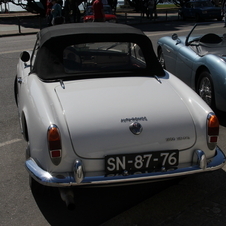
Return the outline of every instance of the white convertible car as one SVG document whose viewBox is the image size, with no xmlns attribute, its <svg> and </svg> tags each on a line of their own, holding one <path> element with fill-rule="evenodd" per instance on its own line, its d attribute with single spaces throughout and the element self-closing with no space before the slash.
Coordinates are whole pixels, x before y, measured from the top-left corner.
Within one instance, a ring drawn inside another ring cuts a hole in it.
<svg viewBox="0 0 226 226">
<path fill-rule="evenodd" d="M 74 205 L 70 186 L 116 185 L 168 179 L 186 175 L 211 171 L 219 169 L 224 165 L 225 156 L 217 145 L 219 130 L 219 121 L 208 105 L 191 89 L 180 80 L 162 68 L 153 50 L 151 40 L 139 30 L 126 25 L 102 23 L 89 23 L 85 24 L 64 24 L 43 29 L 37 35 L 37 40 L 32 52 L 23 51 L 18 63 L 14 89 L 22 133 L 27 143 L 26 158 L 25 164 L 29 174 L 32 188 L 37 190 L 47 186 L 59 187 L 69 207 Z"/>
</svg>

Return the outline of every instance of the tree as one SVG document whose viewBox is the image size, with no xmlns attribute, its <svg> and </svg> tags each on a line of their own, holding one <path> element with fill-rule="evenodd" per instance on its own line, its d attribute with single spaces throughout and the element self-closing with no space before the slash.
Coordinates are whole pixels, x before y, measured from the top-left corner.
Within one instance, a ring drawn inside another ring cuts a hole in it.
<svg viewBox="0 0 226 226">
<path fill-rule="evenodd" d="M 45 12 L 46 0 L 40 0 L 40 4 L 39 2 L 35 2 L 34 0 L 27 0 L 24 4 L 24 2 L 21 1 L 23 0 L 0 0 L 0 4 L 7 2 L 7 3 L 11 3 L 15 5 L 20 6 L 21 8 L 26 10 L 30 12 L 44 14 Z"/>
<path fill-rule="evenodd" d="M 37 13 L 43 16 L 45 15 L 47 3 L 47 0 L 40 0 L 40 2 L 36 2 L 35 0 L 25 0 L 25 3 L 22 2 L 22 0 L 0 0 L 0 4 L 1 3 L 9 2 L 13 4 L 21 7 L 29 12 L 36 13 Z M 77 5 L 77 6 L 84 2 L 88 2 L 85 0 L 68 0 L 70 6 L 73 5 Z"/>
<path fill-rule="evenodd" d="M 190 1 L 191 0 L 172 0 L 173 3 L 178 7 L 183 7 L 186 3 Z M 213 5 L 219 6 L 220 4 L 220 2 L 226 1 L 224 0 L 210 0 L 215 4 Z"/>
<path fill-rule="evenodd" d="M 147 0 L 125 0 L 130 6 L 131 7 L 135 9 L 135 11 L 139 12 L 142 11 L 142 6 L 144 3 L 145 2 L 149 1 Z M 191 1 L 189 0 L 172 0 L 172 3 L 176 5 L 175 6 L 179 7 L 183 7 L 184 6 L 186 2 Z M 161 0 L 155 0 L 155 9 L 157 5 L 158 4 L 162 2 L 162 0 Z M 212 1 L 219 2 L 219 0 L 218 0 L 214 0 Z"/>
<path fill-rule="evenodd" d="M 172 0 L 173 3 L 178 7 L 183 7 L 186 3 L 187 2 L 191 1 L 189 0 Z"/>
<path fill-rule="evenodd" d="M 130 7 L 135 8 L 133 9 L 137 12 L 144 12 L 144 7 L 145 9 L 144 5 L 146 4 L 147 5 L 148 0 L 125 0 L 129 5 Z M 154 0 L 155 4 L 154 5 L 155 10 L 157 5 L 157 4 L 163 1 L 161 0 Z"/>
</svg>

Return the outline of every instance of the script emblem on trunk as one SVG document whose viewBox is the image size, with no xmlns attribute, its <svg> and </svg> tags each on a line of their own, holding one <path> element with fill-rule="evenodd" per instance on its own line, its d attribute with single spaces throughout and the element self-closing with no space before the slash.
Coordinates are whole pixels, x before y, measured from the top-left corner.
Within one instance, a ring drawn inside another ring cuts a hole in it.
<svg viewBox="0 0 226 226">
<path fill-rule="evenodd" d="M 136 135 L 138 135 L 142 132 L 143 128 L 141 124 L 138 122 L 132 122 L 134 123 L 130 124 L 130 128 L 129 126 L 131 132 Z"/>
</svg>

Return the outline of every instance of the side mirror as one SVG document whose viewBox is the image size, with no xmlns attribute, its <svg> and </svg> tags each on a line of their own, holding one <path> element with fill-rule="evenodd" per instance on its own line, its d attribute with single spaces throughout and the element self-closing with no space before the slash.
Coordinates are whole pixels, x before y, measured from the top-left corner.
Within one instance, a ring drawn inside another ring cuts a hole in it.
<svg viewBox="0 0 226 226">
<path fill-rule="evenodd" d="M 24 62 L 28 62 L 30 59 L 30 55 L 27 51 L 23 51 L 20 55 L 20 59 Z"/>
<path fill-rule="evenodd" d="M 174 33 L 172 36 L 172 38 L 175 42 L 176 40 L 176 45 L 180 44 L 181 42 L 181 41 L 178 37 L 178 35 Z"/>
<path fill-rule="evenodd" d="M 174 33 L 172 36 L 173 41 L 174 40 L 177 40 L 178 39 L 178 35 Z"/>
</svg>

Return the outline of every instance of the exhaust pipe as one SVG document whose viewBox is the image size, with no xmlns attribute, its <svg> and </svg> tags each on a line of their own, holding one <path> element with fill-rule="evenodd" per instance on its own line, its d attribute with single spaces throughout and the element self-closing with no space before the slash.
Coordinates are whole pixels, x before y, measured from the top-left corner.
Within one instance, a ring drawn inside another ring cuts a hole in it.
<svg viewBox="0 0 226 226">
<path fill-rule="evenodd" d="M 69 210 L 73 210 L 75 209 L 74 194 L 72 190 L 73 189 L 67 188 L 59 188 L 61 199 L 65 202 L 68 209 Z"/>
</svg>

